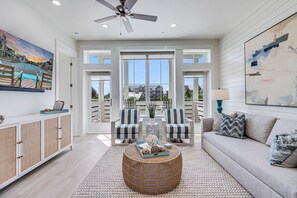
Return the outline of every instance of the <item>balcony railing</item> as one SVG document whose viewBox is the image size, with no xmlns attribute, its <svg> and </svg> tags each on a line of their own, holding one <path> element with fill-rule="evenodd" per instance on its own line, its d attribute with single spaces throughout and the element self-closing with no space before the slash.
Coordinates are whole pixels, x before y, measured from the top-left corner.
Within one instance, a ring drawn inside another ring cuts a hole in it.
<svg viewBox="0 0 297 198">
<path fill-rule="evenodd" d="M 98 100 L 94 99 L 92 99 L 91 106 L 91 118 L 92 122 L 96 123 L 103 122 L 110 122 L 110 101 L 99 102 Z M 204 102 L 202 101 L 185 101 L 185 116 L 190 119 L 194 120 L 196 122 L 200 122 L 201 118 L 203 117 L 204 111 Z M 146 105 L 146 101 L 136 101 L 136 106 L 140 111 L 141 115 L 146 115 L 146 109 L 147 109 Z M 156 114 L 157 115 L 162 115 L 164 114 L 163 109 L 163 102 L 161 101 L 155 101 L 153 102 L 157 105 Z"/>
<path fill-rule="evenodd" d="M 92 122 L 96 123 L 105 122 L 110 122 L 110 101 L 107 100 L 103 102 L 99 102 L 99 100 L 97 99 L 92 99 L 91 104 L 91 118 Z"/>
</svg>

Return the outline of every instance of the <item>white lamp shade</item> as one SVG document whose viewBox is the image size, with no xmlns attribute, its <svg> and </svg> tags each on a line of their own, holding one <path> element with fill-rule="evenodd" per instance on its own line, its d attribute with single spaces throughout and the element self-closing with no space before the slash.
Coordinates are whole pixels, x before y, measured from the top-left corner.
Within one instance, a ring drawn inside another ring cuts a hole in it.
<svg viewBox="0 0 297 198">
<path fill-rule="evenodd" d="M 228 89 L 218 89 L 216 90 L 212 90 L 212 99 L 215 100 L 229 100 L 229 93 Z"/>
</svg>

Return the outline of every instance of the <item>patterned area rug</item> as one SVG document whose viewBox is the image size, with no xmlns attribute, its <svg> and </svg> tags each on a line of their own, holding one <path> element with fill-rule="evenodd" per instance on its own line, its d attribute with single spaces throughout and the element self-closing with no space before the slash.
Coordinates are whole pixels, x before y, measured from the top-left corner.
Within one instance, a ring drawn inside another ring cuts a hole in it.
<svg viewBox="0 0 297 198">
<path fill-rule="evenodd" d="M 124 146 L 115 146 L 110 148 L 99 161 L 83 182 L 79 186 L 73 194 L 72 198 L 81 197 L 107 197 L 111 198 L 118 197 L 165 197 L 234 197 L 252 197 L 246 190 L 213 159 L 204 151 L 200 147 L 199 143 L 195 143 L 197 147 L 182 146 L 178 147 L 181 149 L 183 157 L 183 171 L 181 181 L 178 187 L 169 193 L 156 196 L 144 195 L 133 191 L 125 185 L 122 175 L 121 165 L 123 152 L 125 148 Z"/>
</svg>

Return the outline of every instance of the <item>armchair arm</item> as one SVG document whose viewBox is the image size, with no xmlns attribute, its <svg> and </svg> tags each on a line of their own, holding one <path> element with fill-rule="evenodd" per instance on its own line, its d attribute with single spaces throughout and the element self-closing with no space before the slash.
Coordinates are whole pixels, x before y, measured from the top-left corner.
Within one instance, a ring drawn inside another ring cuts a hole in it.
<svg viewBox="0 0 297 198">
<path fill-rule="evenodd" d="M 194 121 L 188 118 L 185 118 L 185 121 L 189 123 L 193 122 Z"/>
<path fill-rule="evenodd" d="M 138 122 L 139 130 L 139 139 L 142 139 L 143 138 L 142 134 L 143 124 L 143 118 L 139 118 Z"/>
<path fill-rule="evenodd" d="M 116 122 L 117 122 L 121 119 L 118 118 L 117 120 L 113 121 L 111 121 L 111 144 L 114 145 L 115 145 L 115 133 L 114 135 L 115 131 L 115 126 Z"/>
<path fill-rule="evenodd" d="M 165 118 L 161 118 L 162 122 L 162 141 L 165 142 L 166 142 L 167 137 L 166 136 L 166 124 L 167 122 Z"/>
<path fill-rule="evenodd" d="M 194 124 L 193 120 L 189 119 L 190 118 L 185 118 L 185 121 L 190 124 L 191 130 L 191 134 L 190 145 L 194 145 L 194 139 L 195 135 Z"/>
</svg>

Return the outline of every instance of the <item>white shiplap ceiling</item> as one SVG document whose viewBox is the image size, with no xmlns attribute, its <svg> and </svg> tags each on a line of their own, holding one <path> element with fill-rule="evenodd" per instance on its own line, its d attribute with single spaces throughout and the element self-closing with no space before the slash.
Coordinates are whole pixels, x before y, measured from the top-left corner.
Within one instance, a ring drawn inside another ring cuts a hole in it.
<svg viewBox="0 0 297 198">
<path fill-rule="evenodd" d="M 250 15 L 267 0 L 139 0 L 132 9 L 132 12 L 159 16 L 156 23 L 133 19 L 129 19 L 134 30 L 134 33 L 127 33 L 125 29 L 121 23 L 119 18 L 106 22 L 109 28 L 105 29 L 100 25 L 93 22 L 95 20 L 107 16 L 114 15 L 113 11 L 103 6 L 94 0 L 60 0 L 62 5 L 59 7 L 53 5 L 50 0 L 21 0 L 47 20 L 55 25 L 64 32 L 77 40 L 105 40 L 144 39 L 217 39 L 228 33 L 242 21 Z M 119 0 L 105 0 L 115 6 L 119 5 Z M 174 28 L 170 27 L 171 22 L 178 25 Z M 73 32 L 77 32 L 80 34 L 75 36 Z M 122 35 L 119 34 L 122 30 Z"/>
</svg>

